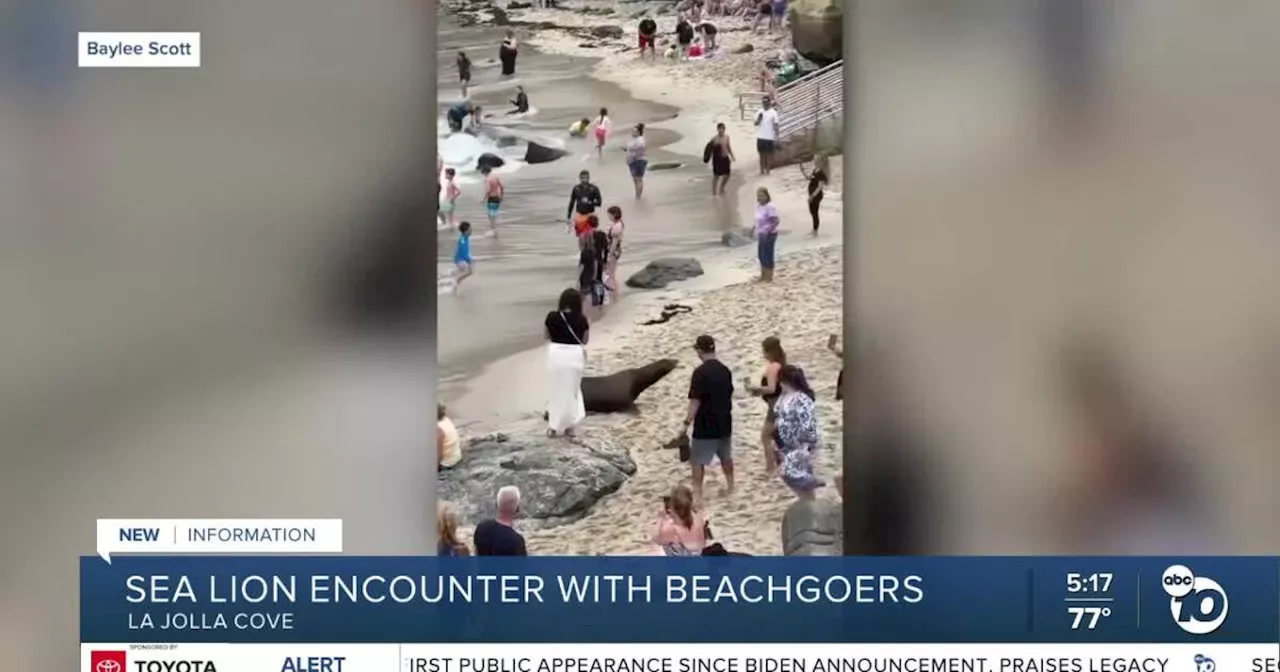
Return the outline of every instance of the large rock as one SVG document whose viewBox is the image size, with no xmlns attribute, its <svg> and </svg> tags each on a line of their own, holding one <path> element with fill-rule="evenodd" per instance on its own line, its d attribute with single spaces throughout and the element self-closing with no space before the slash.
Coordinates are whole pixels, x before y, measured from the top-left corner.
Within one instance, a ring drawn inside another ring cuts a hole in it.
<svg viewBox="0 0 1280 672">
<path fill-rule="evenodd" d="M 594 37 L 600 38 L 613 39 L 621 38 L 624 34 L 623 28 L 615 25 L 602 25 L 590 27 L 587 32 Z"/>
<path fill-rule="evenodd" d="M 721 244 L 727 247 L 741 247 L 751 244 L 754 240 L 754 229 L 751 227 L 741 227 L 741 228 L 722 233 Z"/>
<path fill-rule="evenodd" d="M 647 289 L 657 289 L 664 288 L 667 284 L 703 275 L 704 271 L 696 258 L 665 258 L 651 261 L 642 269 L 627 279 L 625 284 L 629 287 Z"/>
<path fill-rule="evenodd" d="M 501 167 L 505 164 L 505 160 L 501 157 L 491 153 L 482 153 L 477 159 L 476 170 L 480 170 L 486 167 L 488 167 L 492 169 Z"/>
<path fill-rule="evenodd" d="M 790 23 L 793 46 L 797 52 L 806 58 L 820 65 L 826 65 L 842 59 L 844 0 L 792 0 L 790 7 Z"/>
<path fill-rule="evenodd" d="M 539 164 L 554 161 L 567 155 L 569 152 L 563 149 L 550 147 L 533 142 L 529 142 L 526 149 L 525 162 L 529 164 Z"/>
<path fill-rule="evenodd" d="M 782 553 L 787 556 L 837 556 L 843 554 L 843 521 L 841 507 L 838 502 L 819 500 L 794 502 L 785 512 L 782 523 Z"/>
<path fill-rule="evenodd" d="M 602 498 L 618 490 L 627 479 L 637 471 L 626 447 L 607 439 L 587 434 L 573 441 L 562 438 L 547 438 L 540 423 L 511 433 L 496 433 L 472 439 L 464 449 L 462 462 L 452 469 L 442 470 L 439 477 L 440 497 L 458 506 L 466 521 L 472 524 L 494 515 L 496 493 L 501 486 L 516 485 L 522 493 L 521 508 L 525 517 L 522 527 L 529 529 L 554 526 L 579 520 Z"/>
</svg>

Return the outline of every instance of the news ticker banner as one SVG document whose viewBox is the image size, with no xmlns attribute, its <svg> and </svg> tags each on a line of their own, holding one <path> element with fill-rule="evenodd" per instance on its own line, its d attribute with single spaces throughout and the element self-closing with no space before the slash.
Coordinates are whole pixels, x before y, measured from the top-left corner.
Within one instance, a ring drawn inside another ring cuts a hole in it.
<svg viewBox="0 0 1280 672">
<path fill-rule="evenodd" d="M 1192 644 L 961 644 L 945 645 L 863 644 L 690 644 L 602 645 L 497 644 L 488 646 L 391 644 L 379 645 L 116 645 L 82 645 L 80 669 L 90 672 L 1172 672 L 1280 672 L 1277 645 L 1223 644 L 1204 646 Z"/>
<path fill-rule="evenodd" d="M 81 642 L 190 643 L 718 643 L 771 641 L 797 643 L 1280 643 L 1280 558 L 1240 557 L 1154 558 L 1008 558 L 923 557 L 913 558 L 532 558 L 290 557 L 115 557 L 111 563 L 93 555 L 81 559 Z"/>
</svg>

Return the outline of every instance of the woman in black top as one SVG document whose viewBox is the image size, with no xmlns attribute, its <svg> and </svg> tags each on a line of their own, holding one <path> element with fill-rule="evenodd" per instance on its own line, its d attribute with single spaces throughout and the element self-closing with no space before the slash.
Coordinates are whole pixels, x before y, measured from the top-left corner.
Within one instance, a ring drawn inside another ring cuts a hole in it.
<svg viewBox="0 0 1280 672">
<path fill-rule="evenodd" d="M 515 66 L 518 53 L 518 43 L 515 37 L 514 31 L 508 30 L 505 38 L 500 46 L 499 57 L 501 64 L 501 72 L 503 76 L 510 76 L 515 74 Z"/>
<path fill-rule="evenodd" d="M 801 164 L 801 171 L 809 181 L 807 189 L 809 210 L 813 223 L 812 234 L 817 235 L 820 225 L 819 208 L 824 196 L 824 190 L 829 181 L 827 174 L 823 167 L 825 161 L 823 157 L 818 157 L 815 161 L 815 167 L 812 173 L 807 173 Z"/>
<path fill-rule="evenodd" d="M 548 405 L 547 410 L 548 436 L 555 436 L 560 433 L 571 437 L 574 428 L 585 416 L 585 406 L 581 391 L 581 382 L 585 370 L 586 346 L 589 336 L 589 324 L 583 312 L 582 294 L 574 288 L 568 288 L 560 296 L 557 309 L 548 313 L 544 321 L 545 335 L 548 341 Z"/>
<path fill-rule="evenodd" d="M 693 41 L 695 33 L 693 26 L 682 16 L 679 20 L 675 28 L 675 34 L 680 47 L 680 58 L 683 59 L 688 57 L 690 47 Z"/>
</svg>

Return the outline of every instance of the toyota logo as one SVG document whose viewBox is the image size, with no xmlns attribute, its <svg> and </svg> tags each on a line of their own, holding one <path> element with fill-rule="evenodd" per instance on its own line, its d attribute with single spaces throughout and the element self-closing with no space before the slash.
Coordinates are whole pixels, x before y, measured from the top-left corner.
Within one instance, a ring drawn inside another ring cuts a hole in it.
<svg viewBox="0 0 1280 672">
<path fill-rule="evenodd" d="M 96 664 L 94 672 L 122 672 L 122 666 L 116 660 L 101 660 Z"/>
</svg>

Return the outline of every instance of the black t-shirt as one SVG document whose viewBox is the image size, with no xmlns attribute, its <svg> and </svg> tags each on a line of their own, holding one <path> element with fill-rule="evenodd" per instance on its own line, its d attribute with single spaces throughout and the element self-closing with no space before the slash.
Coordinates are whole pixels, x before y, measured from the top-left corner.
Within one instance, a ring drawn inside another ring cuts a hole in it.
<svg viewBox="0 0 1280 672">
<path fill-rule="evenodd" d="M 656 34 L 657 30 L 657 26 L 654 20 L 646 18 L 640 21 L 638 29 L 640 35 L 651 36 Z"/>
<path fill-rule="evenodd" d="M 466 56 L 461 56 L 457 58 L 457 66 L 460 78 L 465 79 L 470 78 L 471 68 L 471 61 Z"/>
<path fill-rule="evenodd" d="M 512 528 L 502 524 L 491 518 L 483 521 L 476 527 L 473 538 L 476 554 L 480 556 L 528 556 L 524 537 Z"/>
<path fill-rule="evenodd" d="M 810 195 L 816 194 L 821 195 L 824 187 L 827 183 L 828 179 L 824 171 L 817 169 L 811 175 L 807 190 Z"/>
<path fill-rule="evenodd" d="M 691 377 L 689 399 L 696 399 L 700 401 L 692 427 L 692 437 L 696 439 L 717 439 L 730 437 L 732 433 L 732 398 L 734 387 L 731 370 L 717 359 L 709 359 L 700 364 L 694 371 Z"/>
<path fill-rule="evenodd" d="M 597 251 L 590 249 L 583 249 L 580 254 L 579 263 L 580 267 L 579 286 L 584 289 L 588 288 L 599 279 L 600 272 L 599 265 L 599 257 Z"/>
<path fill-rule="evenodd" d="M 594 213 L 596 207 L 602 205 L 602 196 L 600 191 L 594 184 L 581 182 L 573 187 L 570 198 L 570 209 L 577 212 L 578 214 L 587 215 Z"/>
<path fill-rule="evenodd" d="M 710 23 L 702 23 L 699 27 L 704 34 L 708 36 L 714 36 L 718 33 L 716 26 Z"/>
<path fill-rule="evenodd" d="M 573 345 L 585 344 L 589 327 L 587 319 L 581 313 L 562 313 L 558 311 L 550 311 L 546 317 L 544 323 L 551 342 L 560 344 Z"/>
<path fill-rule="evenodd" d="M 694 29 L 688 22 L 681 20 L 676 26 L 675 31 L 678 41 L 682 44 L 688 44 L 692 42 L 694 35 Z"/>
</svg>

